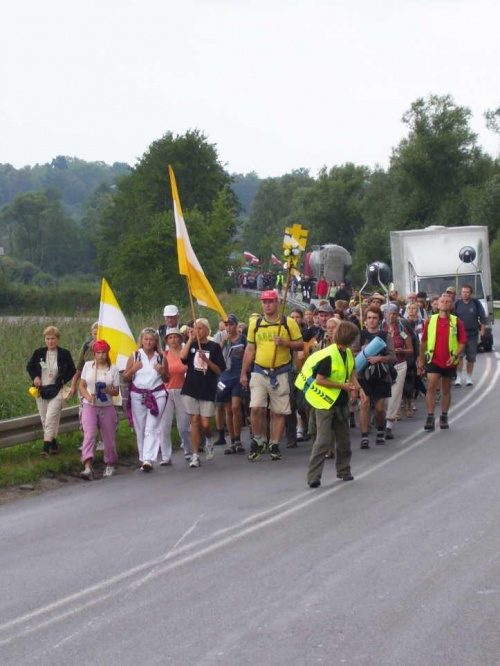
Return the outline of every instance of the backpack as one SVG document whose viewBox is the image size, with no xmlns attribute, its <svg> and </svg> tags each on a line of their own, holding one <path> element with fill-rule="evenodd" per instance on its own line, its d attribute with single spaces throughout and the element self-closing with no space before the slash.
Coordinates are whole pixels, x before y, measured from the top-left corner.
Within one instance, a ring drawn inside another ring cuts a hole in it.
<svg viewBox="0 0 500 666">
<path fill-rule="evenodd" d="M 291 336 L 288 324 L 286 315 L 282 315 L 281 322 L 281 324 L 286 330 L 291 341 Z M 254 332 L 255 336 L 257 332 L 264 318 L 265 317 L 261 316 L 257 319 L 255 328 Z M 276 325 L 274 322 L 272 325 Z"/>
</svg>

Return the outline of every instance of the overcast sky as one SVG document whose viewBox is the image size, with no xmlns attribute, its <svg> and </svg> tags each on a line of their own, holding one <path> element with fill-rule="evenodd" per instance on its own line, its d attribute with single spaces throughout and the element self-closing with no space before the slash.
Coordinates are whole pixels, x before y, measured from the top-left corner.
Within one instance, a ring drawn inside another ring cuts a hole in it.
<svg viewBox="0 0 500 666">
<path fill-rule="evenodd" d="M 452 94 L 457 104 L 469 107 L 473 113 L 472 125 L 484 150 L 497 157 L 499 138 L 485 128 L 483 112 L 500 105 L 500 3 L 496 0 L 454 1 L 416 0 L 192 0 L 12 0 L 3 7 L 0 28 L 0 161 L 18 167 L 46 162 L 60 154 L 95 161 L 135 163 L 152 142 L 171 130 L 175 135 L 198 127 L 218 149 L 220 158 L 230 172 L 256 171 L 261 177 L 281 175 L 295 168 L 307 167 L 314 176 L 320 167 L 346 163 L 387 167 L 391 151 L 407 133 L 400 117 L 419 96 Z"/>
</svg>

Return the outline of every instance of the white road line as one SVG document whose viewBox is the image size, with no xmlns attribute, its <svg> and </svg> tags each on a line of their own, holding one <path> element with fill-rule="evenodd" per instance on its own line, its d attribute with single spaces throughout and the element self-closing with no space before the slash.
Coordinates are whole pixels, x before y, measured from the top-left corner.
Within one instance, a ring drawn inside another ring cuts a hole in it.
<svg viewBox="0 0 500 666">
<path fill-rule="evenodd" d="M 0 625 L 0 632 L 4 632 L 58 610 L 71 603 L 82 601 L 89 595 L 98 593 L 112 586 L 110 593 L 96 597 L 34 625 L 29 625 L 0 641 L 0 646 L 4 645 L 52 624 L 72 616 L 125 591 L 134 590 L 148 582 L 170 571 L 190 563 L 274 523 L 287 518 L 317 502 L 325 499 L 349 485 L 336 483 L 332 488 L 314 492 L 308 490 L 276 506 L 253 515 L 232 526 L 218 530 L 209 536 L 180 548 L 176 548 L 194 528 L 197 523 L 188 529 L 173 548 L 163 557 L 135 567 L 36 610 Z M 500 372 L 500 363 L 489 380 L 493 362 L 488 356 L 485 371 L 475 390 L 468 393 L 454 406 L 461 409 L 451 422 L 457 421 L 483 401 L 487 395 L 495 389 Z M 356 476 L 357 479 L 362 479 L 376 472 L 436 436 L 436 433 L 420 430 L 401 441 L 410 445 Z M 117 584 L 145 571 L 149 570 L 148 574 L 138 581 L 134 581 L 118 589 Z M 486 382 L 490 384 L 484 391 L 480 391 L 476 399 L 470 400 Z M 495 355 L 497 362 L 500 356 L 497 352 Z M 462 403 L 469 403 L 462 409 Z"/>
</svg>

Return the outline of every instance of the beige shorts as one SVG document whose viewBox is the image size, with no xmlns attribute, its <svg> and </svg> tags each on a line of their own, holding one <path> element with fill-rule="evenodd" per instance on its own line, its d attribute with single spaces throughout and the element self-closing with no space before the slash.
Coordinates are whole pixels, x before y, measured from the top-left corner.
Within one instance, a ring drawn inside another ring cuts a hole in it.
<svg viewBox="0 0 500 666">
<path fill-rule="evenodd" d="M 197 415 L 205 417 L 212 417 L 215 413 L 215 403 L 211 401 L 199 400 L 186 395 L 183 395 L 182 397 L 186 411 L 188 415 Z"/>
<path fill-rule="evenodd" d="M 290 398 L 290 385 L 288 373 L 283 373 L 277 376 L 278 384 L 277 388 L 272 388 L 270 382 L 270 378 L 259 373 L 251 373 L 250 386 L 250 408 L 255 407 L 267 407 L 269 397 L 269 405 L 272 412 L 279 415 L 287 415 L 291 413 Z"/>
</svg>

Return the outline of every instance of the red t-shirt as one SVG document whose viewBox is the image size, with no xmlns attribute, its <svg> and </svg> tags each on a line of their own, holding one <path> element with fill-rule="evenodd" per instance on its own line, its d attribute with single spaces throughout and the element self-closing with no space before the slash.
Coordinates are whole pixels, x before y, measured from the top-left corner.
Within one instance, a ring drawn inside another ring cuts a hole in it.
<svg viewBox="0 0 500 666">
<path fill-rule="evenodd" d="M 436 342 L 434 352 L 432 359 L 432 363 L 439 367 L 444 368 L 451 367 L 446 365 L 450 357 L 448 341 L 449 339 L 449 331 L 450 319 L 447 317 L 438 317 L 436 329 Z M 458 342 L 461 344 L 466 344 L 467 338 L 463 324 L 457 317 L 457 326 Z M 428 329 L 430 319 L 429 317 L 425 322 L 422 338 L 423 343 L 427 341 Z"/>
</svg>

